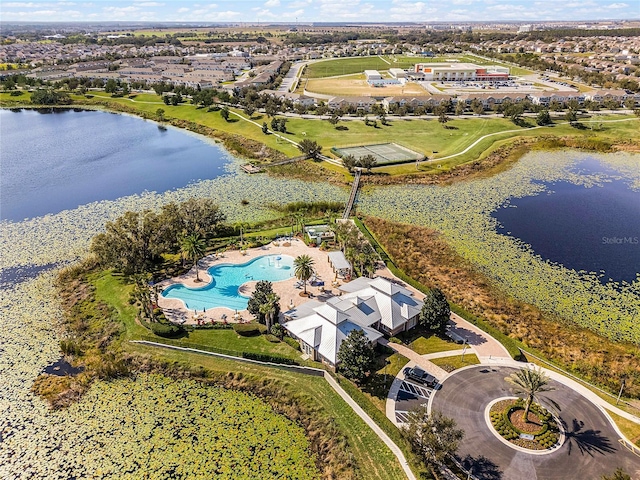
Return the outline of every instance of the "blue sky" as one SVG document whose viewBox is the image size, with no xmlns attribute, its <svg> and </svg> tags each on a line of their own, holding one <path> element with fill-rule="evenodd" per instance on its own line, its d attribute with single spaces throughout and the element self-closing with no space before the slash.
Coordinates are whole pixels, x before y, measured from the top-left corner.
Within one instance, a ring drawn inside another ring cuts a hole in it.
<svg viewBox="0 0 640 480">
<path fill-rule="evenodd" d="M 211 2 L 184 0 L 118 0 L 22 1 L 0 0 L 0 21 L 168 21 L 203 22 L 312 22 L 338 22 L 361 21 L 373 22 L 394 21 L 525 21 L 548 20 L 640 19 L 640 0 L 380 0 L 215 0 Z"/>
</svg>

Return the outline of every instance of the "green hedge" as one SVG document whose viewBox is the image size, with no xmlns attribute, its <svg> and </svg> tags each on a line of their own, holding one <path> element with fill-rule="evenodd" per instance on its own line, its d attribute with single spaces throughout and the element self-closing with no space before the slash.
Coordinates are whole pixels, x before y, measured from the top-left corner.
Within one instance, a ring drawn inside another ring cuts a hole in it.
<svg viewBox="0 0 640 480">
<path fill-rule="evenodd" d="M 185 330 L 181 326 L 173 324 L 153 322 L 148 324 L 152 332 L 157 335 L 162 337 L 171 338 L 176 337 L 182 334 Z"/>
<path fill-rule="evenodd" d="M 268 355 L 256 353 L 246 352 L 242 352 L 242 358 L 244 358 L 258 361 L 289 365 L 301 365 L 294 360 L 284 357 Z"/>
<path fill-rule="evenodd" d="M 283 340 L 286 343 L 290 346 L 299 351 L 301 350 L 299 342 L 291 337 L 287 336 L 285 336 Z"/>
<path fill-rule="evenodd" d="M 261 324 L 251 322 L 253 323 L 241 324 L 234 324 L 233 327 L 234 331 L 239 335 L 248 337 L 251 336 L 256 336 L 267 332 L 266 326 Z"/>
<path fill-rule="evenodd" d="M 189 331 L 202 330 L 207 330 L 211 329 L 215 330 L 220 329 L 233 329 L 235 325 L 226 323 L 215 322 L 212 324 L 210 323 L 197 326 L 191 325 L 184 326 L 185 330 Z"/>
</svg>

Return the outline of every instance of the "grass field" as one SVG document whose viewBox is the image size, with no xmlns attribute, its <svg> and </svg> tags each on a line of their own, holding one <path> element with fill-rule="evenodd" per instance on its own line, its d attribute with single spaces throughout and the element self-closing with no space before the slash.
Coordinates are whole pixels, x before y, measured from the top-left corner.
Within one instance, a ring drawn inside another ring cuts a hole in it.
<svg viewBox="0 0 640 480">
<path fill-rule="evenodd" d="M 236 134 L 265 144 L 290 156 L 299 155 L 299 150 L 293 145 L 283 142 L 274 135 L 263 135 L 260 126 L 263 121 L 268 121 L 267 117 L 260 114 L 254 114 L 253 119 L 258 125 L 240 120 L 237 116 L 231 115 L 229 121 L 225 121 L 221 116 L 220 112 L 209 112 L 205 109 L 186 104 L 178 106 L 168 106 L 163 103 L 158 96 L 150 94 L 139 94 L 134 99 L 122 98 L 111 98 L 109 94 L 101 92 L 95 92 L 93 100 L 75 96 L 72 98 L 91 104 L 106 101 L 131 107 L 153 116 L 159 107 L 165 111 L 165 117 L 191 121 L 222 132 Z M 238 111 L 241 115 L 245 115 Z"/>
<path fill-rule="evenodd" d="M 542 128 L 517 127 L 509 120 L 501 117 L 483 118 L 466 115 L 462 117 L 452 117 L 444 129 L 435 118 L 423 119 L 389 120 L 387 125 L 366 126 L 362 120 L 341 121 L 338 129 L 325 120 L 293 117 L 288 119 L 287 132 L 283 136 L 296 142 L 306 139 L 316 140 L 322 146 L 326 155 L 333 146 L 396 142 L 436 160 L 463 151 L 481 137 L 488 134 L 497 134 L 483 140 L 467 152 L 454 158 L 422 165 L 420 169 L 426 171 L 447 169 L 453 166 L 480 158 L 492 149 L 517 137 L 533 137 L 545 135 L 586 137 L 615 142 L 637 137 L 637 123 L 632 116 L 614 115 L 583 119 L 586 129 L 580 130 L 565 124 L 557 124 Z M 140 94 L 133 98 L 113 98 L 102 92 L 97 92 L 91 100 L 77 95 L 72 97 L 80 103 L 98 105 L 104 102 L 128 107 L 151 116 L 161 107 L 165 112 L 165 117 L 189 121 L 229 134 L 235 134 L 264 144 L 291 157 L 299 155 L 299 151 L 293 144 L 281 140 L 274 135 L 264 135 L 261 130 L 262 121 L 270 121 L 266 115 L 256 113 L 252 118 L 253 124 L 233 114 L 228 122 L 221 118 L 220 112 L 209 112 L 205 109 L 199 109 L 192 105 L 166 106 L 156 95 Z M 399 174 L 416 173 L 415 164 L 378 167 L 380 173 Z M 29 100 L 29 94 L 12 98 L 9 93 L 0 93 L 0 101 L 6 106 L 23 104 Z M 601 123 L 601 128 L 591 131 L 589 126 Z M 564 123 L 564 114 L 560 114 L 557 120 Z M 527 119 L 529 126 L 533 125 L 533 119 Z M 242 112 L 230 109 L 244 117 Z M 617 120 L 611 124 L 606 120 Z"/>
<path fill-rule="evenodd" d="M 417 63 L 439 63 L 453 61 L 464 63 L 473 63 L 479 65 L 506 65 L 498 60 L 489 60 L 471 55 L 454 55 L 430 57 L 399 55 L 385 55 L 381 56 L 354 57 L 326 60 L 308 64 L 302 76 L 310 79 L 360 73 L 367 69 L 385 71 L 391 68 L 411 69 Z M 520 67 L 510 66 L 512 75 L 526 75 L 534 72 Z"/>
<path fill-rule="evenodd" d="M 351 74 L 361 73 L 365 70 L 369 69 L 374 70 L 388 70 L 388 68 L 392 68 L 388 62 L 377 56 L 369 57 L 355 57 L 327 60 L 317 62 L 309 64 L 305 69 L 302 76 L 308 78 L 320 78 Z"/>
<path fill-rule="evenodd" d="M 466 366 L 481 364 L 478 358 L 475 354 L 466 352 L 463 359 L 461 355 L 455 355 L 455 356 L 436 358 L 429 361 L 449 372 L 459 369 Z"/>
<path fill-rule="evenodd" d="M 429 94 L 426 90 L 417 83 L 411 82 L 404 85 L 386 85 L 382 87 L 374 87 L 368 84 L 362 75 L 352 76 L 310 79 L 304 82 L 304 88 L 310 92 L 328 95 L 345 96 L 364 96 L 381 97 L 405 95 L 420 96 L 428 96 Z"/>
<path fill-rule="evenodd" d="M 421 336 L 410 343 L 410 348 L 420 355 L 435 353 L 460 349 L 460 345 L 447 339 L 443 339 L 435 335 L 432 335 L 427 337 Z"/>
</svg>

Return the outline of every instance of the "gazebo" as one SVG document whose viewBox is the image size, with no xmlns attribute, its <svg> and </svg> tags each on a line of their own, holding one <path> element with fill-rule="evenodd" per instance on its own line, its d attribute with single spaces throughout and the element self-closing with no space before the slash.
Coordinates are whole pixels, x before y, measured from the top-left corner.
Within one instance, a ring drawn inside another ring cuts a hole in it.
<svg viewBox="0 0 640 480">
<path fill-rule="evenodd" d="M 328 252 L 328 260 L 337 276 L 344 278 L 352 275 L 352 267 L 351 263 L 347 260 L 343 252 L 340 251 Z"/>
</svg>

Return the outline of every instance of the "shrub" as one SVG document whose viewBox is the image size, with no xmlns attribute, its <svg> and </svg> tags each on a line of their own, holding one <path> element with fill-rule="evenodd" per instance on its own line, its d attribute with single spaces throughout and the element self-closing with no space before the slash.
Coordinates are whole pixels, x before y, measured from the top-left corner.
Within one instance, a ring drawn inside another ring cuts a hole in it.
<svg viewBox="0 0 640 480">
<path fill-rule="evenodd" d="M 256 353 L 247 352 L 243 352 L 241 357 L 245 358 L 265 362 L 292 365 L 299 365 L 299 363 L 294 360 L 284 357 L 268 355 Z"/>
<path fill-rule="evenodd" d="M 262 334 L 266 332 L 266 326 L 261 324 L 255 323 L 248 323 L 246 324 L 234 324 L 233 327 L 234 331 L 239 335 L 248 337 L 251 336 L 256 336 Z"/>
<path fill-rule="evenodd" d="M 70 339 L 64 339 L 60 341 L 60 349 L 64 355 L 72 355 L 76 356 L 81 355 L 82 352 L 80 346 L 74 340 Z"/>
<path fill-rule="evenodd" d="M 149 324 L 151 329 L 153 333 L 159 336 L 169 338 L 178 336 L 184 332 L 184 330 L 182 326 L 177 325 L 169 323 L 163 323 L 155 322 Z"/>
<path fill-rule="evenodd" d="M 389 338 L 389 342 L 398 344 L 402 344 L 404 342 L 398 338 L 394 336 Z"/>
<path fill-rule="evenodd" d="M 291 337 L 288 337 L 288 336 L 284 338 L 285 343 L 286 343 L 295 349 L 299 351 L 300 351 L 300 346 L 299 342 Z"/>
<path fill-rule="evenodd" d="M 218 322 L 213 323 L 206 324 L 195 326 L 196 325 L 184 326 L 185 330 L 190 331 L 206 329 L 233 329 L 233 324 L 224 323 Z"/>
<path fill-rule="evenodd" d="M 278 343 L 281 341 L 275 335 L 269 334 L 267 334 L 263 336 L 266 340 L 272 343 Z"/>
</svg>

